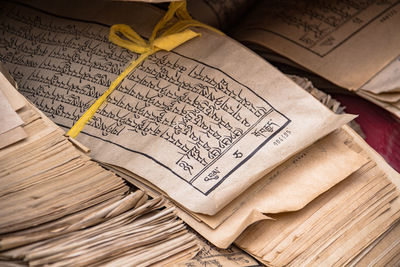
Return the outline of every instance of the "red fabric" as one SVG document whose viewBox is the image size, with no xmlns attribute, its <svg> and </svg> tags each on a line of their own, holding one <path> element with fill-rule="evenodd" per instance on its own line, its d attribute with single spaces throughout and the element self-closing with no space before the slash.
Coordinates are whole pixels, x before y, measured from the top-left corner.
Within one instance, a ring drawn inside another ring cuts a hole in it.
<svg viewBox="0 0 400 267">
<path fill-rule="evenodd" d="M 400 120 L 390 113 L 378 106 L 357 96 L 339 94 L 335 94 L 332 96 L 342 103 L 343 106 L 346 106 L 346 113 L 357 114 L 360 116 L 355 120 L 360 126 L 366 137 L 365 141 L 387 160 L 386 161 L 395 169 L 400 173 Z"/>
</svg>

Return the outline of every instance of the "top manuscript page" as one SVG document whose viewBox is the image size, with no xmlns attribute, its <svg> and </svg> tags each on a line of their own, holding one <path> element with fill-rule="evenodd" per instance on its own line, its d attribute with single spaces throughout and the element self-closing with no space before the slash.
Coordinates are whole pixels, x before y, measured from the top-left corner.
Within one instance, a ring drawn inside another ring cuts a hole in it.
<svg viewBox="0 0 400 267">
<path fill-rule="evenodd" d="M 293 82 L 262 59 L 233 40 L 210 31 L 196 28 L 203 35 L 184 44 L 171 52 L 158 52 L 147 59 L 128 76 L 109 97 L 85 127 L 77 139 L 92 150 L 91 156 L 97 160 L 124 168 L 146 179 L 184 207 L 199 213 L 214 214 L 278 164 L 354 117 L 347 115 L 335 115 Z M 107 89 L 110 84 L 132 59 L 136 59 L 138 55 L 110 43 L 107 39 L 109 28 L 106 24 L 128 23 L 143 36 L 147 36 L 161 14 L 159 10 L 140 4 L 102 2 L 85 11 L 85 1 L 76 11 L 71 4 L 64 7 L 58 1 L 53 11 L 58 8 L 70 16 L 81 17 L 97 22 L 67 19 L 30 8 L 9 3 L 2 3 L 0 22 L 0 52 L 1 58 L 19 85 L 19 90 L 58 125 L 68 130 L 92 103 Z"/>
</svg>

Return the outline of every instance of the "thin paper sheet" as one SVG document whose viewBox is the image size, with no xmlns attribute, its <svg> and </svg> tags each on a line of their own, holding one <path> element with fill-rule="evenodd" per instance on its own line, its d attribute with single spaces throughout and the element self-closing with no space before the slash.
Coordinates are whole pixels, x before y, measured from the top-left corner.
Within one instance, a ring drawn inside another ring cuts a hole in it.
<svg viewBox="0 0 400 267">
<path fill-rule="evenodd" d="M 15 128 L 23 124 L 23 122 L 16 112 L 13 109 L 6 98 L 1 90 L 0 91 L 0 114 L 3 114 L 0 118 L 0 134 L 2 134 Z"/>
<path fill-rule="evenodd" d="M 375 94 L 379 94 L 387 92 L 395 92 L 400 93 L 400 56 L 399 56 L 389 64 L 369 81 L 359 89 L 363 90 L 368 91 Z"/>
<path fill-rule="evenodd" d="M 23 124 L 23 122 L 9 102 L 8 98 L 6 96 L 3 92 L 4 91 L 3 87 L 7 86 L 11 86 L 7 80 L 1 72 L 0 73 L 0 115 L 1 113 L 0 122 L 0 135 L 13 129 Z"/>
</svg>

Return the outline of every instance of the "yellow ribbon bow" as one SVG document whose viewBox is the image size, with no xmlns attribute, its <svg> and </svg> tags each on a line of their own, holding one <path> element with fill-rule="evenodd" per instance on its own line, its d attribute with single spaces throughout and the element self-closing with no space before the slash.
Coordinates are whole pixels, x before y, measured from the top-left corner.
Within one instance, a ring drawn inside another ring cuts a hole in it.
<svg viewBox="0 0 400 267">
<path fill-rule="evenodd" d="M 109 40 L 115 44 L 136 53 L 141 54 L 137 60 L 132 61 L 128 67 L 112 82 L 108 90 L 99 98 L 95 102 L 72 127 L 67 133 L 68 136 L 75 138 L 107 98 L 129 73 L 141 63 L 149 56 L 161 50 L 170 51 L 176 47 L 195 37 L 200 36 L 200 34 L 187 29 L 189 27 L 203 27 L 222 34 L 221 32 L 207 25 L 192 19 L 186 8 L 186 1 L 181 1 L 177 2 L 171 2 L 167 12 L 154 28 L 151 36 L 147 42 L 128 25 L 120 24 L 113 25 L 110 30 Z M 171 26 L 166 28 L 167 23 L 171 21 L 176 15 L 177 21 Z"/>
</svg>

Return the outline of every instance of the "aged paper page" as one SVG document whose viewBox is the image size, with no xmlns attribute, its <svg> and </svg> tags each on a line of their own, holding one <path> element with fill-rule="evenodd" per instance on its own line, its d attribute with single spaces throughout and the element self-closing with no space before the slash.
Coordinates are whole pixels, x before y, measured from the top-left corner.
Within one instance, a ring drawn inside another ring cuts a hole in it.
<svg viewBox="0 0 400 267">
<path fill-rule="evenodd" d="M 352 90 L 358 89 L 367 82 L 376 74 L 398 56 L 400 52 L 400 36 L 398 26 L 400 22 L 400 1 L 396 0 L 382 1 L 342 1 L 338 2 L 322 1 L 303 1 L 259 1 L 248 16 L 246 21 L 238 29 L 234 37 L 242 42 L 256 44 L 268 48 L 281 55 L 288 58 L 334 83 L 342 87 Z"/>
<path fill-rule="evenodd" d="M 0 82 L 1 86 L 0 89 L 6 98 L 8 99 L 9 103 L 14 111 L 17 111 L 21 109 L 26 105 L 25 101 L 21 95 L 15 93 L 15 89 L 14 84 L 11 83 L 7 76 L 9 75 L 6 69 L 3 70 L 4 66 L 0 63 L 1 68 L 0 69 L 1 70 L 0 77 Z"/>
<path fill-rule="evenodd" d="M 370 96 L 369 94 L 362 90 L 358 90 L 360 91 L 357 91 L 357 94 L 364 98 L 381 107 L 385 109 L 393 114 L 399 118 L 400 118 L 400 106 L 393 105 L 397 103 L 392 103 L 384 102 L 380 101 L 375 98 Z"/>
<path fill-rule="evenodd" d="M 17 127 L 23 124 L 22 120 L 14 110 L 3 93 L 1 89 L 0 92 L 0 115 L 1 113 L 0 122 L 0 135 Z M 2 81 L 1 80 L 0 85 L 1 86 L 3 85 Z"/>
<path fill-rule="evenodd" d="M 400 258 L 400 222 L 398 222 L 393 226 L 379 239 L 374 243 L 372 248 L 363 255 L 351 262 L 351 266 L 396 266 L 393 264 L 399 264 Z M 397 260 L 395 259 L 397 255 Z M 395 262 L 390 262 L 393 260 Z"/>
<path fill-rule="evenodd" d="M 387 92 L 395 92 L 400 93 L 400 56 L 394 60 L 387 66 L 364 85 L 359 89 L 366 91 L 368 91 L 375 94 L 379 94 Z"/>
<path fill-rule="evenodd" d="M 186 43 L 171 53 L 159 52 L 149 57 L 126 78 L 98 111 L 77 139 L 91 149 L 93 159 L 122 167 L 150 181 L 187 209 L 199 213 L 214 214 L 247 188 L 280 163 L 354 117 L 349 115 L 335 115 L 293 82 L 260 58 L 242 46 L 226 37 L 205 30 L 197 29 L 203 36 Z M 104 92 L 129 61 L 139 56 L 107 42 L 108 27 L 98 23 L 89 23 L 52 16 L 29 8 L 5 3 L 0 23 L 2 31 L 0 53 L 5 64 L 20 87 L 20 91 L 57 124 L 65 129 L 70 128 L 95 99 Z M 140 13 L 133 28 L 142 30 L 146 16 L 153 19 L 161 14 L 154 9 L 141 5 L 139 9 L 129 10 L 131 18 L 135 18 L 132 12 Z M 104 10 L 97 6 L 96 16 L 110 22 L 110 18 L 100 14 L 122 14 L 114 22 L 125 20 L 122 10 L 110 12 L 112 6 L 106 5 Z M 85 10 L 79 9 L 82 16 Z"/>
<path fill-rule="evenodd" d="M 20 110 L 25 104 L 20 102 L 19 94 L 17 95 L 12 93 L 9 89 L 16 90 L 12 88 L 13 86 L 3 73 L 3 69 L 0 63 L 0 115 L 1 113 L 0 122 L 0 148 L 2 148 L 28 137 L 22 126 L 25 123 L 17 113 L 16 110 Z"/>
</svg>

